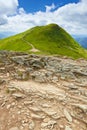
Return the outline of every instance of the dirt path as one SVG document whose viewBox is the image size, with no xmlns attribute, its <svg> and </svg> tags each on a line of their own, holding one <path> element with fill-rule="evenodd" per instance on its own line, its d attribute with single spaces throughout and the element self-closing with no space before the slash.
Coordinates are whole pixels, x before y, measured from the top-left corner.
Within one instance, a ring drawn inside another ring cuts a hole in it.
<svg viewBox="0 0 87 130">
<path fill-rule="evenodd" d="M 33 44 L 32 44 L 28 41 L 25 39 L 25 35 L 26 36 L 25 34 L 22 38 L 22 42 L 23 41 L 29 45 L 29 47 L 30 45 L 32 49 L 29 51 L 34 52 L 39 52 L 39 50 L 35 48 Z M 30 30 L 29 34 L 31 32 Z"/>
</svg>

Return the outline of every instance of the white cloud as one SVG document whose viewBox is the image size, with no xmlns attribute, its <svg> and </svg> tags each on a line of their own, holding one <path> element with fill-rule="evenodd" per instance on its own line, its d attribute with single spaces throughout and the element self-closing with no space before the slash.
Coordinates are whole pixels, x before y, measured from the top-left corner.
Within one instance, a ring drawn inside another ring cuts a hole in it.
<svg viewBox="0 0 87 130">
<path fill-rule="evenodd" d="M 3 25 L 7 23 L 7 19 L 6 15 L 0 15 L 0 25 Z"/>
<path fill-rule="evenodd" d="M 76 5 L 75 3 L 71 4 L 68 4 L 62 7 L 55 11 L 55 15 L 58 16 L 59 22 L 59 24 L 65 28 L 69 32 L 73 34 L 77 33 L 78 34 L 87 34 L 86 27 L 87 29 L 87 9 L 86 4 L 87 6 L 87 0 L 83 0 L 78 3 Z"/>
<path fill-rule="evenodd" d="M 53 2 L 51 6 L 47 6 L 46 4 L 45 8 L 46 6 L 46 12 L 50 12 L 50 11 L 55 9 L 56 7 Z"/>
<path fill-rule="evenodd" d="M 25 14 L 26 13 L 24 9 L 23 8 L 19 8 L 18 12 L 19 10 L 19 14 Z"/>
<path fill-rule="evenodd" d="M 8 20 L 7 16 L 9 16 L 10 14 L 10 16 L 16 13 L 17 8 L 18 4 L 18 0 L 8 0 L 7 2 L 4 0 L 0 0 L 0 25 L 6 24 Z"/>
<path fill-rule="evenodd" d="M 1 24 L 0 27 L 0 31 L 6 31 L 18 33 L 26 30 L 27 29 L 31 28 L 31 27 L 39 25 L 43 25 L 51 23 L 56 23 L 58 24 L 67 30 L 69 33 L 74 34 L 86 34 L 87 36 L 87 4 L 87 0 L 82 0 L 77 3 L 71 3 L 64 6 L 58 8 L 54 11 L 50 11 L 55 9 L 55 5 L 53 4 L 50 6 L 46 6 L 46 10 L 45 12 L 39 11 L 35 13 L 26 13 L 23 8 L 17 9 L 18 5 L 18 1 L 16 0 L 8 0 L 12 3 L 7 4 L 9 5 L 9 9 L 7 5 L 7 8 L 6 5 L 3 1 L 4 0 L 0 0 L 0 7 L 2 2 L 3 6 L 3 10 L 0 17 Z M 17 13 L 16 15 L 10 16 L 11 15 L 15 13 L 13 12 Z M 7 10 L 5 13 L 4 11 L 5 7 Z M 1 12 L 1 7 L 0 10 Z"/>
<path fill-rule="evenodd" d="M 10 0 L 6 1 L 4 0 L 0 0 L 0 14 L 5 15 L 13 15 L 11 14 L 15 13 L 16 10 L 18 5 L 18 0 Z"/>
</svg>

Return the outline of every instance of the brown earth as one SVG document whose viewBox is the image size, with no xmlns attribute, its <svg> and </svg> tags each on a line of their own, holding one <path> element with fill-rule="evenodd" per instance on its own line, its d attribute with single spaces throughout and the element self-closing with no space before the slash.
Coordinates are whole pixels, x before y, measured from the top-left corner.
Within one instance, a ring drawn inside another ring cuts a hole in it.
<svg viewBox="0 0 87 130">
<path fill-rule="evenodd" d="M 0 130 L 87 130 L 87 61 L 83 59 L 75 60 L 70 59 L 66 57 L 58 57 L 29 55 L 21 53 L 2 51 L 0 53 Z"/>
</svg>

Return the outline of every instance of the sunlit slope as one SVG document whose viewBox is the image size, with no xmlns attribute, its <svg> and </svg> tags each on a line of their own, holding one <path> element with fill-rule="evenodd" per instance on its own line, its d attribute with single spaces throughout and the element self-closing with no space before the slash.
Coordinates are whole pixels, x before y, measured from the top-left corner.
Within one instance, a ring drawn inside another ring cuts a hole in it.
<svg viewBox="0 0 87 130">
<path fill-rule="evenodd" d="M 87 58 L 87 51 L 80 46 L 66 31 L 59 26 L 55 24 L 48 24 L 50 25 L 42 26 L 38 26 L 24 32 L 20 34 L 13 36 L 10 37 L 2 40 L 0 40 L 0 50 L 7 50 L 20 51 L 24 51 L 30 53 L 31 53 L 31 52 L 32 47 L 30 44 L 34 45 L 33 46 L 33 47 L 39 50 L 37 53 L 42 54 L 57 55 L 62 55 L 71 57 L 76 58 L 84 57 Z M 35 53 L 37 52 L 32 52 L 33 53 Z M 27 43 L 31 43 L 29 44 Z"/>
</svg>

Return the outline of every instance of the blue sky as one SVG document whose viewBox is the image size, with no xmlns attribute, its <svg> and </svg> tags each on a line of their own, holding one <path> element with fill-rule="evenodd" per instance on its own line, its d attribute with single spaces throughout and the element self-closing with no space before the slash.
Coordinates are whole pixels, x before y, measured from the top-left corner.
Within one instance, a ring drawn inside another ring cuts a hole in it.
<svg viewBox="0 0 87 130">
<path fill-rule="evenodd" d="M 80 1 L 78 0 L 25 0 L 27 1 L 23 0 L 19 0 L 19 6 L 25 8 L 23 9 L 27 11 L 25 12 L 35 12 L 41 10 L 41 11 L 45 11 L 45 5 L 46 5 L 50 6 L 53 2 L 57 7 L 64 6 L 66 4 L 70 3 L 74 3 L 75 2 L 76 3 Z"/>
<path fill-rule="evenodd" d="M 0 0 L 0 34 L 5 34 L 5 36 L 22 32 L 32 27 L 37 26 L 46 25 L 51 23 L 55 23 L 62 27 L 68 32 L 72 35 L 87 35 L 87 0 L 8 0 L 8 2 L 7 4 L 5 0 Z"/>
</svg>

